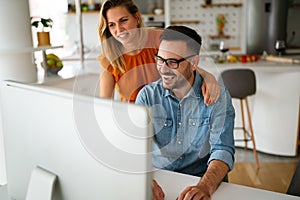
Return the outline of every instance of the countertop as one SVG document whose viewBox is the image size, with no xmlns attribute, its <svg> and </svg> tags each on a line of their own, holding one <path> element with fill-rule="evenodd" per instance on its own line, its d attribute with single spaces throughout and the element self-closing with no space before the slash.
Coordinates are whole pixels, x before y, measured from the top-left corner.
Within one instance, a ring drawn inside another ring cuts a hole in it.
<svg viewBox="0 0 300 200">
<path fill-rule="evenodd" d="M 283 63 L 279 62 L 274 62 L 262 60 L 259 60 L 255 62 L 251 62 L 243 63 L 239 62 L 231 63 L 228 62 L 224 63 L 215 63 L 213 59 L 210 57 L 205 57 L 201 59 L 200 60 L 200 64 L 198 65 L 207 71 L 213 74 L 217 77 L 220 75 L 220 71 L 227 69 L 246 68 L 250 68 L 257 72 L 269 72 L 273 73 L 288 72 L 300 72 L 300 64 Z"/>
</svg>

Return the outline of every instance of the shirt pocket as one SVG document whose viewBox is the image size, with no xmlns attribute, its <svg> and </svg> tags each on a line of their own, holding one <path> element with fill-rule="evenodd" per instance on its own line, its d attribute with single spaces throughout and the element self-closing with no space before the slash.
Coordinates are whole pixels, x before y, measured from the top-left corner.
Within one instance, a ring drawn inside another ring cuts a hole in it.
<svg viewBox="0 0 300 200">
<path fill-rule="evenodd" d="M 172 129 L 173 123 L 171 119 L 155 118 L 154 119 L 154 125 L 155 137 L 154 135 L 155 140 L 159 146 L 160 148 L 165 146 L 169 144 L 171 142 L 172 138 Z"/>
<path fill-rule="evenodd" d="M 188 125 L 189 131 L 191 134 L 191 145 L 193 145 L 195 147 L 200 149 L 203 143 L 207 142 L 209 138 L 208 139 L 209 129 L 209 117 L 201 117 L 197 118 L 190 118 L 188 122 Z"/>
</svg>

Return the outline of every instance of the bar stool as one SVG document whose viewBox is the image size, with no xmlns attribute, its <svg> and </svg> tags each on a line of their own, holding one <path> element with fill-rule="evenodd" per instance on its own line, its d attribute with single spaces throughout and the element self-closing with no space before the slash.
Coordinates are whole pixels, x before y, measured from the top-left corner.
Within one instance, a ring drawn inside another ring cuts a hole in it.
<svg viewBox="0 0 300 200">
<path fill-rule="evenodd" d="M 259 163 L 254 136 L 253 132 L 252 123 L 248 102 L 248 96 L 256 94 L 256 79 L 254 71 L 250 69 L 229 69 L 231 70 L 226 70 L 221 73 L 221 77 L 232 98 L 240 99 L 240 103 L 242 122 L 242 127 L 235 127 L 235 129 L 243 129 L 244 139 L 240 140 L 241 139 L 236 139 L 236 141 L 244 141 L 246 150 L 248 148 L 247 143 L 252 141 L 253 147 L 253 152 L 255 157 L 256 163 L 256 168 L 259 169 Z M 245 128 L 244 110 L 244 106 L 243 102 L 245 102 L 245 106 L 249 125 L 249 131 Z"/>
</svg>

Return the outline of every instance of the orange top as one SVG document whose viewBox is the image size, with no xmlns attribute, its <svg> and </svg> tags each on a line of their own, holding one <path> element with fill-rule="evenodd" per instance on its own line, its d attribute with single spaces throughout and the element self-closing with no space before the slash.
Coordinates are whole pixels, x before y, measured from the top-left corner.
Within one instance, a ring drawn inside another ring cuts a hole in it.
<svg viewBox="0 0 300 200">
<path fill-rule="evenodd" d="M 102 67 L 113 75 L 115 82 L 115 87 L 119 93 L 122 101 L 134 102 L 139 91 L 143 86 L 159 79 L 160 77 L 155 64 L 154 55 L 158 52 L 159 42 L 160 44 L 159 37 L 163 30 L 155 29 L 149 29 L 148 34 L 148 40 L 145 47 L 136 55 L 131 55 L 123 54 L 124 59 L 126 64 L 124 73 L 121 73 L 118 69 L 114 69 L 109 63 L 109 62 L 105 57 L 101 56 L 99 58 Z"/>
</svg>

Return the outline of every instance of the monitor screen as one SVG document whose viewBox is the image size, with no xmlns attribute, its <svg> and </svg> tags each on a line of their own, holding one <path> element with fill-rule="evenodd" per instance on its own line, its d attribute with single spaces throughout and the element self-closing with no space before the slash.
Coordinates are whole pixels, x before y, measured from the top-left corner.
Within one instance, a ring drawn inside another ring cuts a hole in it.
<svg viewBox="0 0 300 200">
<path fill-rule="evenodd" d="M 32 172 L 36 167 L 40 167 L 56 175 L 57 179 L 53 195 L 54 199 L 74 200 L 115 199 L 151 199 L 151 183 L 152 179 L 151 168 L 151 137 L 153 133 L 148 110 L 142 106 L 89 96 L 81 95 L 68 91 L 63 91 L 45 86 L 23 84 L 5 80 L 1 86 L 1 97 L 4 140 L 9 198 L 17 200 L 25 199 Z"/>
</svg>

